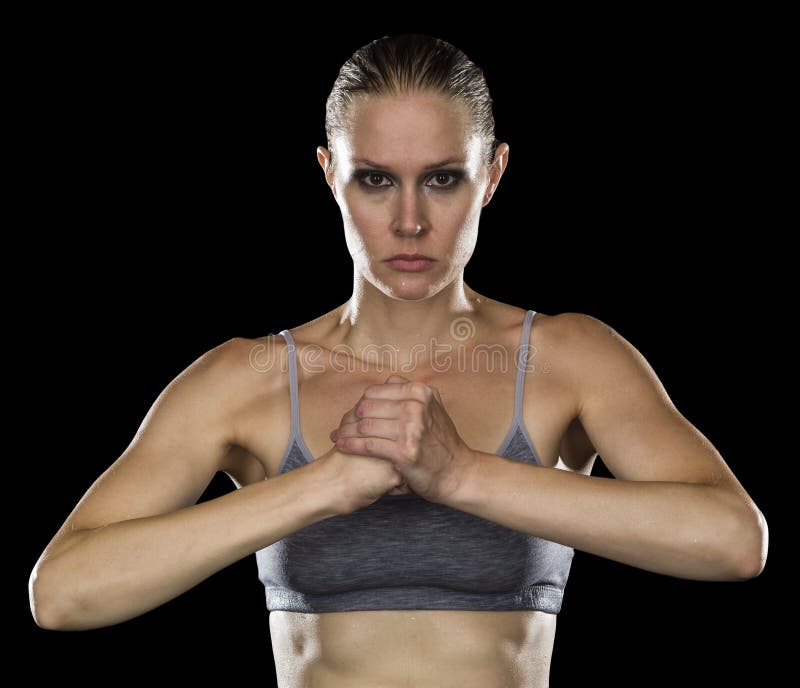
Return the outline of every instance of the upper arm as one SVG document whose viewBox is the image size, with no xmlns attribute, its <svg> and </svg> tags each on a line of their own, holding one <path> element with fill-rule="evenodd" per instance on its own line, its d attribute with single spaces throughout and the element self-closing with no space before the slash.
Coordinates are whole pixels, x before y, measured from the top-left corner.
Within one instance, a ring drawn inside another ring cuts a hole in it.
<svg viewBox="0 0 800 688">
<path fill-rule="evenodd" d="M 196 360 L 172 380 L 159 395 L 152 405 L 127 448 L 95 481 L 80 500 L 50 544 L 49 549 L 64 536 L 75 530 L 96 528 L 110 523 L 169 512 L 195 503 L 217 471 L 224 468 L 226 456 L 230 449 L 234 424 L 232 418 L 236 394 L 235 369 L 242 345 L 239 339 L 232 339 L 214 348 Z"/>
<path fill-rule="evenodd" d="M 607 324 L 591 316 L 578 313 L 564 314 L 570 358 L 570 371 L 574 380 L 581 424 L 604 463 L 615 477 L 627 480 L 669 481 L 725 485 L 745 494 L 743 489 L 717 450 L 705 436 L 677 410 L 650 364 L 634 346 Z"/>
</svg>

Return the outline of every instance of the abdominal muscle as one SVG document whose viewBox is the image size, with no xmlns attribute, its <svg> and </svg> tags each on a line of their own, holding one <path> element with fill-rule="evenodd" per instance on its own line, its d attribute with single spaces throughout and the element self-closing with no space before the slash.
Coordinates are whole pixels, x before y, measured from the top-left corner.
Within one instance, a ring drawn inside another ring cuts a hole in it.
<svg viewBox="0 0 800 688">
<path fill-rule="evenodd" d="M 539 611 L 377 610 L 371 611 L 308 613 L 273 611 L 270 615 L 270 628 L 279 688 L 547 688 L 557 615 Z"/>
</svg>

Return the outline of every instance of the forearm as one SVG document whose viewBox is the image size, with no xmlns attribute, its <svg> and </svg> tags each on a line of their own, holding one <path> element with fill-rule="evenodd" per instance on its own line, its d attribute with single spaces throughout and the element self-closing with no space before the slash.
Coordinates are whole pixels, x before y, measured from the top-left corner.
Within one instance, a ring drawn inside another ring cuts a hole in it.
<svg viewBox="0 0 800 688">
<path fill-rule="evenodd" d="M 754 530 L 739 501 L 729 491 L 707 484 L 630 481 L 591 476 L 526 464 L 483 452 L 473 452 L 474 459 L 458 489 L 446 502 L 449 506 L 501 524 L 510 528 L 643 569 L 672 576 L 700 580 L 734 580 L 748 577 L 746 560 L 753 548 Z"/>
<path fill-rule="evenodd" d="M 298 530 L 335 514 L 329 503 L 330 484 L 313 463 L 273 478 L 249 485 L 223 496 L 166 514 L 117 522 L 99 528 L 71 533 L 52 554 L 46 552 L 36 572 L 32 590 L 39 613 L 48 627 L 64 630 L 79 630 L 111 625 L 142 614 L 183 593 L 222 568 Z"/>
</svg>

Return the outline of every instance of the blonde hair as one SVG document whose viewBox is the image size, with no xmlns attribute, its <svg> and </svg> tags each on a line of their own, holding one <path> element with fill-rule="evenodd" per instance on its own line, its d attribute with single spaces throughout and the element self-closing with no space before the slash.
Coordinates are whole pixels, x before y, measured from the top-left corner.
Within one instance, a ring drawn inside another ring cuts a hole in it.
<svg viewBox="0 0 800 688">
<path fill-rule="evenodd" d="M 329 148 L 333 154 L 333 141 L 336 136 L 347 131 L 347 121 L 352 105 L 357 98 L 372 95 L 396 95 L 416 91 L 432 91 L 461 102 L 466 106 L 474 124 L 474 130 L 483 140 L 483 153 L 487 166 L 493 162 L 495 150 L 499 142 L 495 137 L 492 101 L 482 69 L 476 65 L 460 50 L 446 41 L 423 34 L 405 33 L 381 37 L 360 48 L 342 65 L 326 103 L 325 129 Z M 335 154 L 331 162 L 335 164 Z"/>
</svg>

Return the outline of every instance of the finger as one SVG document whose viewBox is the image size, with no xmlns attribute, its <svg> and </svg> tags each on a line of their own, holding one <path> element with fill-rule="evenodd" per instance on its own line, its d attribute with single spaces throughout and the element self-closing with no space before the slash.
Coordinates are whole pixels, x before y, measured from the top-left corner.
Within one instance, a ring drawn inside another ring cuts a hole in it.
<svg viewBox="0 0 800 688">
<path fill-rule="evenodd" d="M 354 406 L 345 413 L 342 417 L 340 421 L 339 427 L 348 423 L 356 422 L 359 418 L 355 412 L 356 407 Z"/>
<path fill-rule="evenodd" d="M 396 374 L 392 374 L 387 378 L 386 383 L 401 383 L 410 382 L 410 380 L 406 378 Z"/>
<path fill-rule="evenodd" d="M 359 418 L 356 412 L 356 410 L 359 404 L 365 400 L 363 396 L 358 399 L 358 400 L 342 417 L 340 421 L 340 425 L 348 423 L 356 422 Z"/>
<path fill-rule="evenodd" d="M 329 434 L 330 439 L 335 442 L 339 429 L 348 424 L 356 423 L 366 415 L 373 415 L 366 412 L 367 406 L 362 406 L 365 402 L 365 398 L 362 396 L 357 404 L 346 412 L 343 416 L 338 427 L 332 430 Z M 374 417 L 390 418 L 399 417 L 399 411 L 392 412 L 385 408 L 375 409 Z"/>
<path fill-rule="evenodd" d="M 340 438 L 351 437 L 372 437 L 388 439 L 396 441 L 401 437 L 402 431 L 401 423 L 396 420 L 386 420 L 374 418 L 362 418 L 354 423 L 349 423 L 342 425 L 332 433 L 331 439 L 335 441 Z"/>
<path fill-rule="evenodd" d="M 361 418 L 400 418 L 404 416 L 404 404 L 408 399 L 389 399 L 369 398 L 360 401 L 354 409 L 356 421 Z"/>
<path fill-rule="evenodd" d="M 337 439 L 336 445 L 338 449 L 344 452 L 385 459 L 391 461 L 394 465 L 398 460 L 397 456 L 399 451 L 399 447 L 397 443 L 391 440 L 371 437 L 365 438 L 353 437 Z"/>
<path fill-rule="evenodd" d="M 423 383 L 414 381 L 402 383 L 388 383 L 367 386 L 364 391 L 363 398 L 399 399 L 412 398 L 421 401 L 425 401 L 429 392 L 428 386 Z"/>
</svg>

